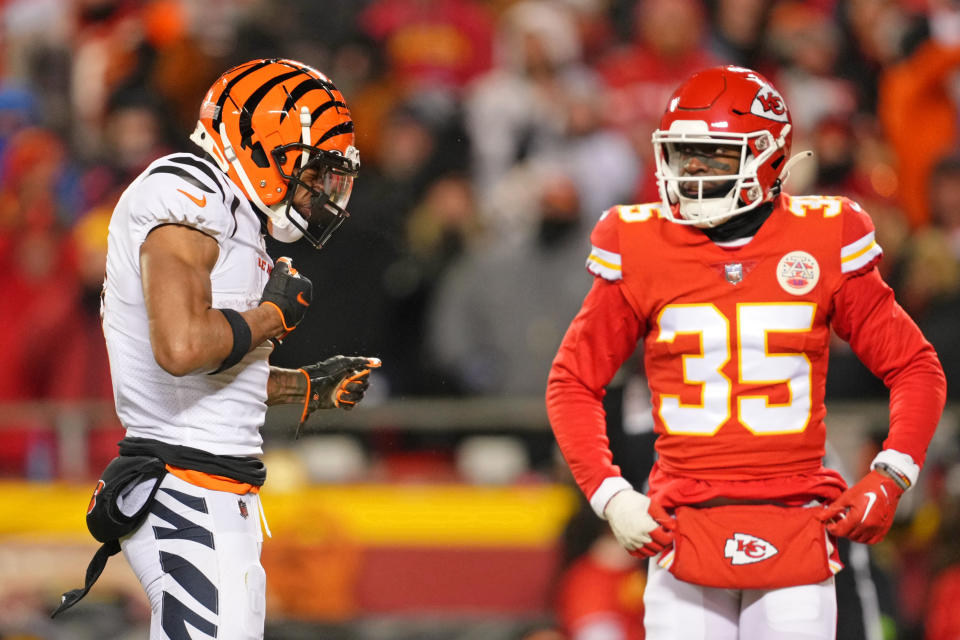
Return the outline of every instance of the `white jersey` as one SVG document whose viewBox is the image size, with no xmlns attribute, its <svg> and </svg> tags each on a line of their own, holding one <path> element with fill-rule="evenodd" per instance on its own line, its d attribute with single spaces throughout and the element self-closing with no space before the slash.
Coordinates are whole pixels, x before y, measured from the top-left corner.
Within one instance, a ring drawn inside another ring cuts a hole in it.
<svg viewBox="0 0 960 640">
<path fill-rule="evenodd" d="M 273 263 L 267 254 L 259 220 L 246 198 L 216 166 L 192 154 L 179 153 L 156 160 L 123 192 L 110 220 L 103 314 L 103 325 L 109 357 L 117 414 L 129 437 L 140 437 L 191 447 L 219 455 L 251 456 L 262 453 L 260 429 L 265 419 L 271 343 L 267 341 L 252 350 L 236 365 L 216 375 L 199 372 L 175 378 L 160 367 L 153 356 L 141 280 L 140 248 L 149 232 L 161 224 L 187 225 L 216 239 L 221 251 L 211 274 L 213 307 L 246 311 L 257 306 Z"/>
</svg>

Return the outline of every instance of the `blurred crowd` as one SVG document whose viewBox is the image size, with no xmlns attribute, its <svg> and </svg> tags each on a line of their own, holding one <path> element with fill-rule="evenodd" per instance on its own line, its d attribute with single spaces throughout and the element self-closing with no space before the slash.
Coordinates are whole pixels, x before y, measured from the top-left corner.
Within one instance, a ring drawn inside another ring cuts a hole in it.
<svg viewBox="0 0 960 640">
<path fill-rule="evenodd" d="M 273 256 L 287 254 L 314 281 L 316 302 L 302 328 L 276 350 L 274 364 L 296 366 L 337 353 L 378 355 L 386 363 L 376 381 L 385 396 L 541 396 L 555 348 L 591 283 L 583 264 L 589 249 L 588 232 L 603 211 L 614 204 L 657 201 L 649 139 L 676 84 L 696 69 L 723 63 L 746 65 L 764 73 L 784 94 L 795 122 L 794 150 L 814 150 L 813 160 L 796 165 L 786 189 L 794 194 L 849 195 L 872 214 L 883 250 L 882 273 L 938 350 L 951 383 L 960 369 L 960 341 L 955 338 L 960 299 L 960 3 L 949 0 L 49 0 L 8 0 L 0 5 L 0 314 L 0 402 L 111 400 L 109 375 L 98 316 L 109 215 L 122 189 L 154 159 L 171 151 L 188 150 L 201 96 L 222 70 L 255 57 L 291 57 L 326 72 L 346 96 L 355 120 L 362 167 L 349 208 L 352 219 L 319 255 L 298 246 L 268 245 Z M 960 594 L 958 559 L 960 468 L 952 465 L 956 448 L 931 455 L 925 494 L 917 497 L 912 524 L 882 558 L 903 576 L 911 609 L 899 612 L 901 628 L 920 632 L 930 602 Z M 40 478 L 50 473 L 51 432 L 7 416 L 0 474 Z M 839 340 L 832 351 L 830 398 L 885 399 L 883 388 Z M 955 613 L 928 625 L 927 640 L 954 637 L 960 627 Z"/>
</svg>

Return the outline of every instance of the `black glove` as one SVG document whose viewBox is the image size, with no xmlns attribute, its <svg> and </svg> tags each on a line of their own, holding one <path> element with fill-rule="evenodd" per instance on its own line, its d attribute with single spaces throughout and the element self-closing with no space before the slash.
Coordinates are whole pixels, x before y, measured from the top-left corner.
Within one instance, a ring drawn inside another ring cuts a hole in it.
<svg viewBox="0 0 960 640">
<path fill-rule="evenodd" d="M 273 305 L 280 313 L 284 331 L 281 335 L 277 337 L 279 341 L 285 338 L 299 323 L 303 318 L 312 300 L 312 282 L 292 267 L 292 260 L 287 257 L 279 257 L 274 266 L 269 279 L 263 291 L 260 303 Z"/>
<path fill-rule="evenodd" d="M 369 376 L 371 369 L 381 367 L 381 362 L 378 358 L 356 357 L 337 355 L 315 364 L 305 366 L 298 370 L 305 374 L 309 381 L 304 407 L 304 411 L 297 429 L 298 438 L 301 426 L 312 412 L 318 409 L 340 408 L 348 410 L 361 401 L 369 385 Z"/>
</svg>

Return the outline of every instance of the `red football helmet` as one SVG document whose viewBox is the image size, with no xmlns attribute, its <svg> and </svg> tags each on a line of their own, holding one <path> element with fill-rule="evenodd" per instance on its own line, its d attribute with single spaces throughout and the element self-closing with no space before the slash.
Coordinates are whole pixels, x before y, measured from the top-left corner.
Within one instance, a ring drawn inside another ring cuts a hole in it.
<svg viewBox="0 0 960 640">
<path fill-rule="evenodd" d="M 781 178 L 787 166 L 792 138 L 792 125 L 790 115 L 782 96 L 763 76 L 749 69 L 735 66 L 722 66 L 695 73 L 674 92 L 653 138 L 657 178 L 665 215 L 674 222 L 702 227 L 712 227 L 774 199 L 779 192 Z M 739 173 L 726 175 L 683 175 L 677 148 L 684 145 L 708 145 L 740 148 Z M 724 189 L 704 188 L 707 182 L 723 184 Z M 692 183 L 696 188 L 681 188 L 681 183 Z"/>
<path fill-rule="evenodd" d="M 318 249 L 349 215 L 345 210 L 359 166 L 359 155 L 354 145 L 354 125 L 342 95 L 325 75 L 304 63 L 283 59 L 261 59 L 247 62 L 225 72 L 211 87 L 201 105 L 197 127 L 190 139 L 206 151 L 260 212 L 266 216 L 269 235 L 283 242 L 293 242 L 304 236 Z M 297 186 L 307 189 L 311 196 L 309 223 L 292 205 Z M 319 177 L 312 186 L 299 179 L 309 169 L 316 169 Z"/>
</svg>

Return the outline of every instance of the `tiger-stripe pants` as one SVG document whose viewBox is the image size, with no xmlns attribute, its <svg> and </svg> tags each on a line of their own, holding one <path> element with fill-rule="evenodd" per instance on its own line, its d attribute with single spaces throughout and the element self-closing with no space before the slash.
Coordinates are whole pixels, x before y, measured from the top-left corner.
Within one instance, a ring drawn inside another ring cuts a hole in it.
<svg viewBox="0 0 960 640">
<path fill-rule="evenodd" d="M 265 606 L 265 574 L 259 560 L 262 543 L 260 498 L 256 493 L 240 495 L 198 487 L 168 473 L 163 480 L 146 519 L 134 533 L 120 541 L 124 555 L 145 590 L 151 606 L 150 640 L 195 640 L 199 638 L 228 638 L 232 640 L 262 640 L 264 632 Z"/>
</svg>

